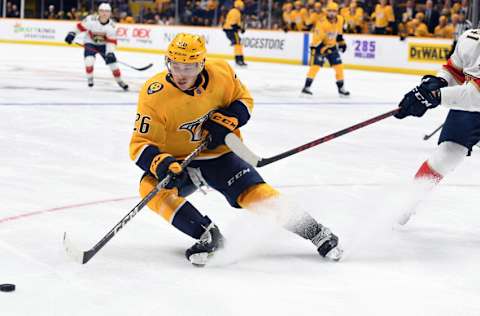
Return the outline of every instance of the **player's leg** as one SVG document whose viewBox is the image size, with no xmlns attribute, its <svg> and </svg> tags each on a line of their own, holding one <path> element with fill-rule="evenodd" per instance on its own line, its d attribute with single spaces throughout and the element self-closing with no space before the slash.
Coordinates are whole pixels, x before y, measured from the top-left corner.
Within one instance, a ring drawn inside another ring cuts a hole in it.
<svg viewBox="0 0 480 316">
<path fill-rule="evenodd" d="M 185 183 L 179 189 L 175 188 L 168 190 L 162 190 L 147 204 L 150 209 L 161 216 L 177 229 L 199 241 L 185 252 L 186 256 L 192 263 L 200 265 L 205 264 L 208 255 L 223 246 L 223 238 L 217 226 L 212 222 L 208 216 L 204 216 L 189 202 L 185 200 L 184 196 L 188 195 L 196 190 L 196 186 L 189 177 Z M 158 184 L 158 180 L 150 174 L 145 174 L 142 178 L 140 184 L 140 195 L 144 197 Z"/>
<path fill-rule="evenodd" d="M 87 83 L 89 87 L 93 87 L 94 83 L 93 77 L 95 58 L 96 52 L 92 49 L 94 49 L 93 45 L 89 44 L 85 44 L 84 55 L 84 60 L 85 68 L 87 79 Z"/>
<path fill-rule="evenodd" d="M 128 89 L 128 85 L 122 80 L 120 68 L 119 67 L 115 56 L 113 53 L 107 54 L 106 51 L 106 46 L 102 44 L 101 50 L 100 50 L 106 64 L 110 69 L 114 78 L 117 83 L 123 90 L 127 91 Z"/>
<path fill-rule="evenodd" d="M 465 157 L 470 155 L 473 147 L 480 139 L 480 113 L 476 112 L 471 112 L 452 110 L 448 114 L 440 135 L 437 148 L 429 158 L 421 164 L 415 175 L 415 180 L 426 182 L 428 185 L 427 190 L 431 189 L 443 179 L 448 174 L 454 170 L 463 161 Z M 414 208 L 405 213 L 399 221 L 400 224 L 404 225 L 415 212 Z"/>
<path fill-rule="evenodd" d="M 316 48 L 311 48 L 310 51 L 309 65 L 310 65 L 307 75 L 307 77 L 303 88 L 301 92 L 304 94 L 308 95 L 312 95 L 310 88 L 318 72 L 323 65 L 324 63 L 324 58 L 320 53 L 320 48 L 318 47 Z"/>
<path fill-rule="evenodd" d="M 244 208 L 254 210 L 273 216 L 282 225 L 287 229 L 304 238 L 312 241 L 322 256 L 338 260 L 342 252 L 337 248 L 338 242 L 338 238 L 327 228 L 323 226 L 307 213 L 295 214 L 289 210 L 289 214 L 277 214 L 275 209 L 272 214 L 268 214 L 269 202 L 278 198 L 279 192 L 265 182 L 255 169 L 250 165 L 242 160 L 233 153 L 229 153 L 211 161 L 207 161 L 201 169 L 207 183 L 213 188 L 223 194 L 231 206 L 237 208 Z M 217 172 L 221 170 L 224 172 Z"/>
<path fill-rule="evenodd" d="M 345 89 L 344 86 L 344 67 L 342 63 L 341 58 L 337 50 L 335 50 L 335 51 L 328 55 L 327 54 L 327 58 L 330 64 L 333 67 L 335 74 L 336 83 L 339 95 L 342 96 L 349 96 L 350 92 Z"/>
<path fill-rule="evenodd" d="M 247 65 L 244 61 L 243 45 L 241 44 L 241 40 L 237 30 L 233 34 L 235 43 L 234 46 L 234 51 L 236 64 L 240 66 L 247 66 Z"/>
</svg>

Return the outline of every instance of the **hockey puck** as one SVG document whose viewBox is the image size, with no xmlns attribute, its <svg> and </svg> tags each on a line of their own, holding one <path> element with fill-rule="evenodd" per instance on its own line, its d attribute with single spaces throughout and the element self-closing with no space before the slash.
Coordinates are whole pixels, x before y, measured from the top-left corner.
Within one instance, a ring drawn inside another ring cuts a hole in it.
<svg viewBox="0 0 480 316">
<path fill-rule="evenodd" d="M 15 291 L 16 286 L 14 285 L 16 284 L 0 284 L 0 291 L 5 292 L 11 292 Z"/>
</svg>

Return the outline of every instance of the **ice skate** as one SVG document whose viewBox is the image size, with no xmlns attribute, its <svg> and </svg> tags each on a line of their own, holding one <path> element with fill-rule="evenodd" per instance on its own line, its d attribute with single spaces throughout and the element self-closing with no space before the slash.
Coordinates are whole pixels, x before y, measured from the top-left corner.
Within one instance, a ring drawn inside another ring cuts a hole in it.
<svg viewBox="0 0 480 316">
<path fill-rule="evenodd" d="M 327 227 L 322 226 L 319 233 L 311 240 L 313 244 L 317 247 L 317 250 L 321 256 L 330 260 L 334 261 L 338 261 L 341 259 L 343 252 L 338 243 L 338 237 L 331 232 Z"/>
<path fill-rule="evenodd" d="M 94 86 L 94 82 L 93 78 L 88 78 L 87 81 L 88 87 L 92 87 Z"/>
<path fill-rule="evenodd" d="M 125 91 L 128 91 L 129 87 L 126 83 L 120 80 L 121 81 L 117 81 L 118 85 Z"/>
<path fill-rule="evenodd" d="M 310 89 L 310 87 L 304 87 L 301 92 L 301 95 L 304 96 L 312 96 L 313 94 Z"/>
<path fill-rule="evenodd" d="M 350 92 L 348 91 L 343 87 L 339 88 L 338 87 L 338 92 L 340 97 L 348 97 L 350 96 Z"/>
<path fill-rule="evenodd" d="M 212 223 L 209 226 L 206 231 L 202 234 L 200 238 L 193 246 L 186 250 L 185 254 L 188 260 L 194 265 L 200 267 L 204 267 L 210 257 L 219 249 L 223 248 L 224 244 L 224 239 L 218 227 Z"/>
<path fill-rule="evenodd" d="M 244 61 L 244 57 L 242 56 L 235 56 L 235 61 L 236 65 L 242 67 L 246 67 L 247 65 Z"/>
</svg>

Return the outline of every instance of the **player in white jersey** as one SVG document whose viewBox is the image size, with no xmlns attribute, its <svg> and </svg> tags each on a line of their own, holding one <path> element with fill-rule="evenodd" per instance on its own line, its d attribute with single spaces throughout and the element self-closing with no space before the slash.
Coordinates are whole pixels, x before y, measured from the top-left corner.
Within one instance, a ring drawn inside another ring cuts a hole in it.
<svg viewBox="0 0 480 316">
<path fill-rule="evenodd" d="M 111 70 L 115 80 L 122 89 L 128 90 L 128 85 L 124 83 L 121 77 L 121 73 L 114 52 L 117 44 L 115 23 L 110 19 L 111 15 L 111 6 L 107 3 L 102 3 L 98 8 L 98 15 L 89 15 L 82 21 L 78 23 L 73 31 L 69 32 L 65 39 L 68 44 L 72 43 L 76 35 L 80 33 L 86 32 L 84 40 L 84 48 L 85 66 L 89 88 L 93 86 L 93 76 L 95 57 L 97 53 L 101 55 Z"/>
<path fill-rule="evenodd" d="M 437 184 L 447 174 L 455 169 L 463 160 L 465 156 L 470 156 L 473 145 L 480 141 L 480 29 L 468 30 L 461 35 L 453 54 L 436 76 L 427 75 L 422 78 L 421 84 L 406 94 L 400 104 L 400 112 L 395 116 L 400 119 L 409 116 L 421 117 L 427 110 L 441 105 L 450 109 L 442 130 L 438 143 L 438 147 L 431 157 L 421 165 L 415 176 L 416 179 L 428 179 L 433 184 Z M 415 210 L 409 210 L 400 220 L 400 224 L 406 223 Z"/>
</svg>

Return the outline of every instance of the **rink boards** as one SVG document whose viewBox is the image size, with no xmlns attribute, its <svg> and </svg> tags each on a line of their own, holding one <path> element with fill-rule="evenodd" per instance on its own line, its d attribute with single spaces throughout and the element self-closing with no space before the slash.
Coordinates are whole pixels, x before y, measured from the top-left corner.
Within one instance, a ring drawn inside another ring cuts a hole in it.
<svg viewBox="0 0 480 316">
<path fill-rule="evenodd" d="M 346 68 L 362 70 L 380 71 L 413 74 L 434 73 L 444 62 L 451 45 L 451 40 L 427 38 L 408 38 L 402 42 L 397 36 L 353 35 L 348 33 L 345 37 L 348 47 L 342 58 Z M 204 35 L 207 42 L 207 48 L 211 57 L 233 58 L 233 49 L 221 28 L 127 24 L 117 24 L 117 30 L 118 46 L 120 50 L 163 54 L 170 40 L 179 32 L 188 32 Z M 308 64 L 310 33 L 257 30 L 248 30 L 241 35 L 244 46 L 244 52 L 247 60 L 256 61 L 292 64 Z M 65 45 L 64 40 L 67 33 L 75 28 L 76 22 L 20 19 L 0 19 L 0 43 L 18 43 L 52 45 Z M 78 36 L 77 41 L 82 42 L 82 37 Z"/>
</svg>

